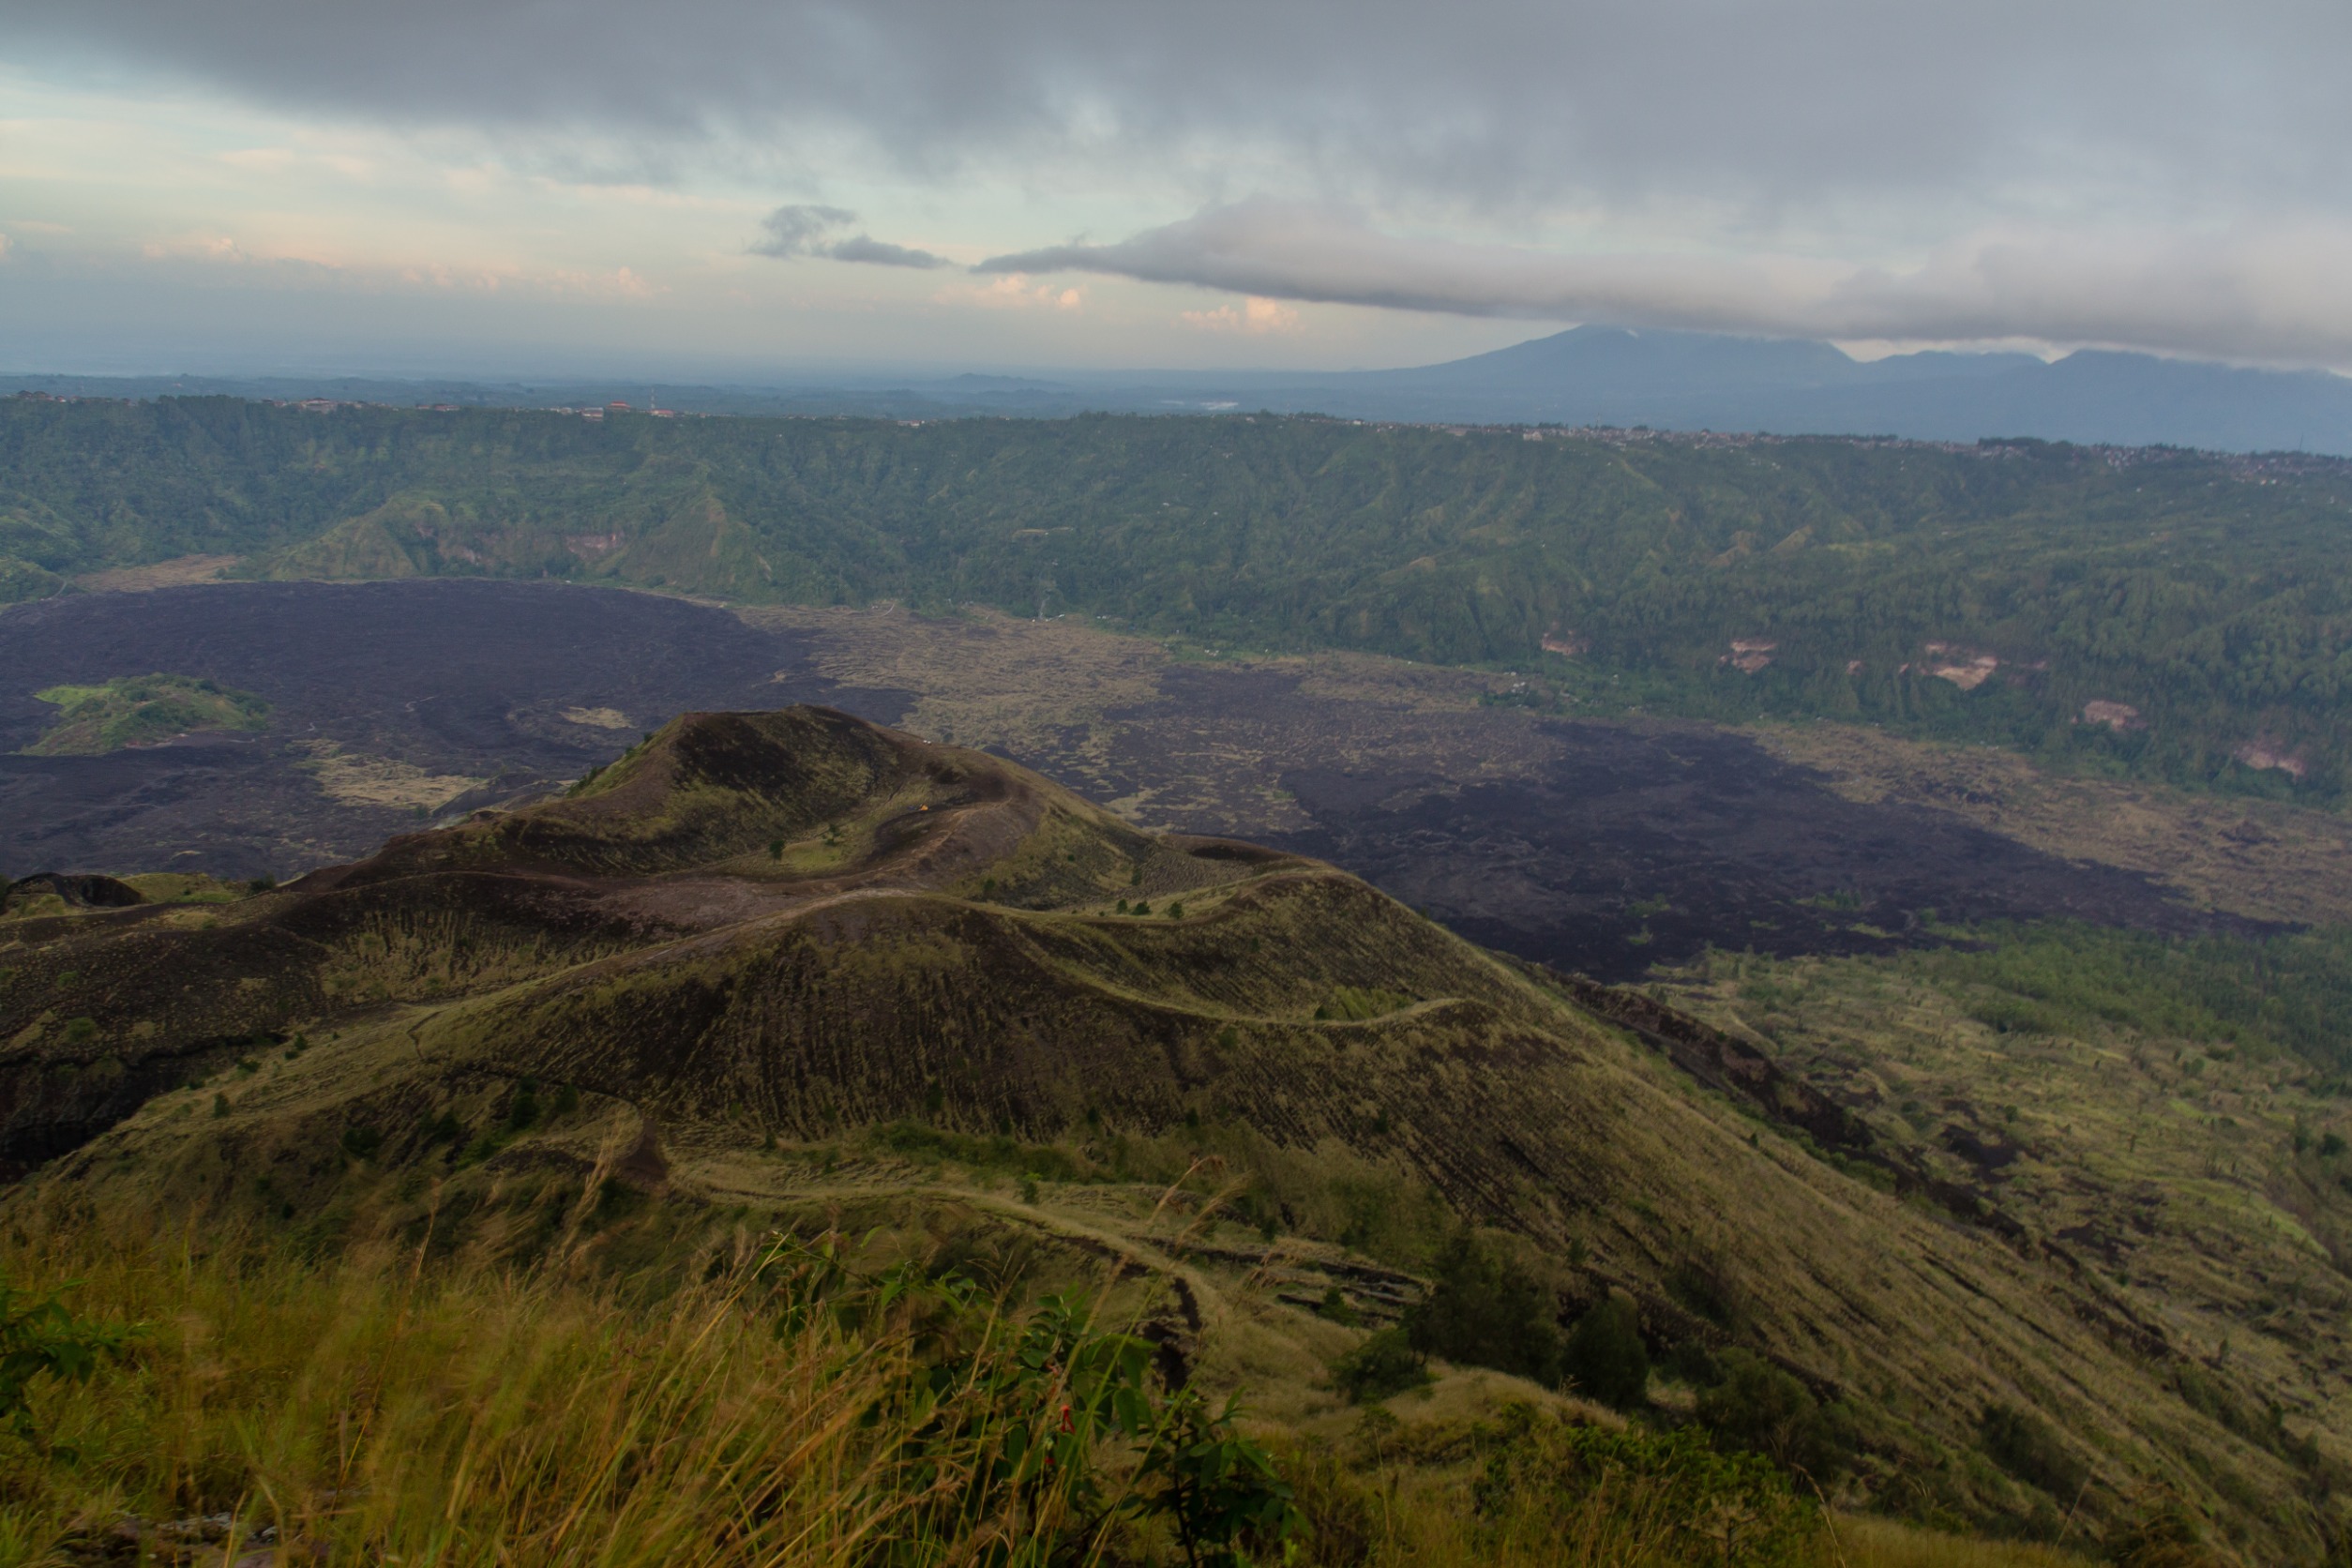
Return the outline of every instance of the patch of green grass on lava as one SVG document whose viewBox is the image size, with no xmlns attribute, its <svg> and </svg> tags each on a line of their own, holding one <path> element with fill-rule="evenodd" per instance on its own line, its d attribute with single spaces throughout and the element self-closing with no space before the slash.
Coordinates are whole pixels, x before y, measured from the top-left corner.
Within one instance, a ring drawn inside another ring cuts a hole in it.
<svg viewBox="0 0 2352 1568">
<path fill-rule="evenodd" d="M 55 686 L 36 693 L 36 699 L 60 707 L 59 720 L 24 752 L 29 755 L 97 755 L 137 746 L 158 744 L 181 733 L 203 730 L 259 731 L 266 726 L 269 704 L 259 697 L 224 687 L 210 680 L 158 673 L 144 676 L 118 678 L 98 686 Z"/>
</svg>

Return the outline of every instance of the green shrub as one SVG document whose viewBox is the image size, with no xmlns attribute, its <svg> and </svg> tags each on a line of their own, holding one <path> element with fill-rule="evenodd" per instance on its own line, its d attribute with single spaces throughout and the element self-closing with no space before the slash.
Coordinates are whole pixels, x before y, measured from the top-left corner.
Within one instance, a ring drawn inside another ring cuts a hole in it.
<svg viewBox="0 0 2352 1568">
<path fill-rule="evenodd" d="M 1621 1410 L 1645 1404 L 1651 1365 L 1632 1303 L 1613 1295 L 1600 1302 L 1577 1322 L 1566 1340 L 1561 1358 L 1562 1370 L 1571 1388 Z"/>
<path fill-rule="evenodd" d="M 1806 1476 L 1826 1488 L 1849 1470 L 1858 1443 L 1851 1414 L 1842 1404 L 1820 1405 L 1799 1379 L 1749 1351 L 1734 1348 L 1722 1352 L 1717 1359 L 1725 1380 L 1698 1395 L 1697 1417 L 1726 1446 L 1759 1454 L 1784 1469 Z"/>
<path fill-rule="evenodd" d="M 1817 1562 L 1817 1511 L 1770 1464 L 1756 1455 L 1720 1452 L 1691 1428 L 1662 1434 L 1634 1425 L 1619 1430 L 1529 1418 L 1488 1458 L 1471 1491 L 1476 1515 L 1492 1528 L 1523 1540 L 1545 1535 L 1580 1545 L 1579 1561 L 1623 1560 L 1719 1565 L 1723 1568 L 1797 1568 Z M 1594 1527 L 1614 1524 L 1622 1558 L 1593 1539 Z"/>
<path fill-rule="evenodd" d="M 1375 1332 L 1358 1346 L 1333 1361 L 1330 1369 L 1334 1389 L 1350 1403 L 1378 1402 L 1429 1382 L 1424 1356 L 1415 1349 L 1408 1333 L 1399 1326 Z"/>
<path fill-rule="evenodd" d="M 373 1158 L 381 1150 L 384 1140 L 382 1132 L 373 1126 L 363 1124 L 354 1124 L 343 1130 L 339 1144 L 345 1153 L 355 1159 L 364 1161 Z"/>
<path fill-rule="evenodd" d="M 95 1018 L 85 1016 L 73 1018 L 68 1021 L 63 1032 L 64 1042 L 69 1045 L 83 1044 L 95 1039 L 100 1032 Z"/>
<path fill-rule="evenodd" d="M 1561 1349 L 1552 1292 L 1511 1258 L 1465 1230 L 1456 1232 L 1440 1250 L 1430 1292 L 1408 1311 L 1404 1324 L 1413 1349 L 1461 1364 L 1483 1365 L 1550 1384 L 1558 1380 Z"/>
</svg>

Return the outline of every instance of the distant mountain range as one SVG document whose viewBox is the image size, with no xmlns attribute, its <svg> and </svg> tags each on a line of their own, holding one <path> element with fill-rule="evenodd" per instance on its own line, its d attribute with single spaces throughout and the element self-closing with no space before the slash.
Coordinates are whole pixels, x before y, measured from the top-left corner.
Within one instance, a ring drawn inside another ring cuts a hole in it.
<svg viewBox="0 0 2352 1568">
<path fill-rule="evenodd" d="M 1985 437 L 2026 436 L 2090 444 L 2166 445 L 2229 450 L 2296 449 L 2352 454 L 2352 380 L 2329 373 L 2247 369 L 2133 354 L 2083 351 L 2050 364 L 2027 354 L 1921 353 L 1860 363 L 1829 343 L 1584 327 L 1449 364 L 1328 379 L 1349 405 L 1332 412 L 1491 422 L 1529 421 L 1789 433 L 1873 434 L 1971 442 Z"/>
<path fill-rule="evenodd" d="M 134 398 L 204 394 L 477 406 L 582 406 L 622 400 L 690 413 L 948 417 L 980 415 L 1050 417 L 1092 411 L 1187 413 L 1264 410 L 1417 423 L 1545 424 L 1810 434 L 1884 435 L 1958 442 L 2017 436 L 2117 445 L 2164 445 L 2232 451 L 2298 450 L 2352 456 L 2352 379 L 2325 372 L 2251 369 L 2133 354 L 2084 350 L 2051 363 L 2028 354 L 1929 352 L 1859 362 L 1828 342 L 1586 326 L 1434 367 L 1351 372 L 1088 371 L 1019 376 L 972 374 L 935 379 L 831 378 L 743 385 L 586 382 L 498 384 L 353 378 L 95 377 L 0 373 L 0 389 Z"/>
</svg>

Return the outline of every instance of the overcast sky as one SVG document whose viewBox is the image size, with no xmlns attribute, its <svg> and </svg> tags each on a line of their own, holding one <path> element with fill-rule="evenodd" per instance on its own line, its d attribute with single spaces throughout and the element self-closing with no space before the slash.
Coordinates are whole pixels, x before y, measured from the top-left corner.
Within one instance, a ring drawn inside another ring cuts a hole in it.
<svg viewBox="0 0 2352 1568">
<path fill-rule="evenodd" d="M 2352 368 L 2352 6 L 2276 0 L 2220 4 L 1708 0 L 1591 4 L 1066 0 L 8 0 L 0 31 L 0 369 L 761 374 L 826 367 L 1364 366 L 1442 360 L 1584 321 L 1832 338 L 1871 354 L 1910 344 L 2115 346 L 2254 362 Z"/>
</svg>

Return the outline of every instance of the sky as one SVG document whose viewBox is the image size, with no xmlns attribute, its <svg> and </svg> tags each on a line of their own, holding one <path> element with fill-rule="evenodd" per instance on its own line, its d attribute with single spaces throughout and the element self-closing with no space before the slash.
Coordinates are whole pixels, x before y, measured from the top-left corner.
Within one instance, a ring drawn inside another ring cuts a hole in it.
<svg viewBox="0 0 2352 1568">
<path fill-rule="evenodd" d="M 0 10 L 0 369 L 529 375 L 637 373 L 753 382 L 799 374 L 1113 367 L 1349 368 L 1437 362 L 1586 322 L 1832 339 L 1864 356 L 1927 345 L 2062 352 L 2080 345 L 2352 371 L 2352 6 L 2287 0 L 1907 4 L 1900 0 L 1449 1 L 865 0 L 852 6 L 795 0 L 12 0 Z"/>
</svg>

